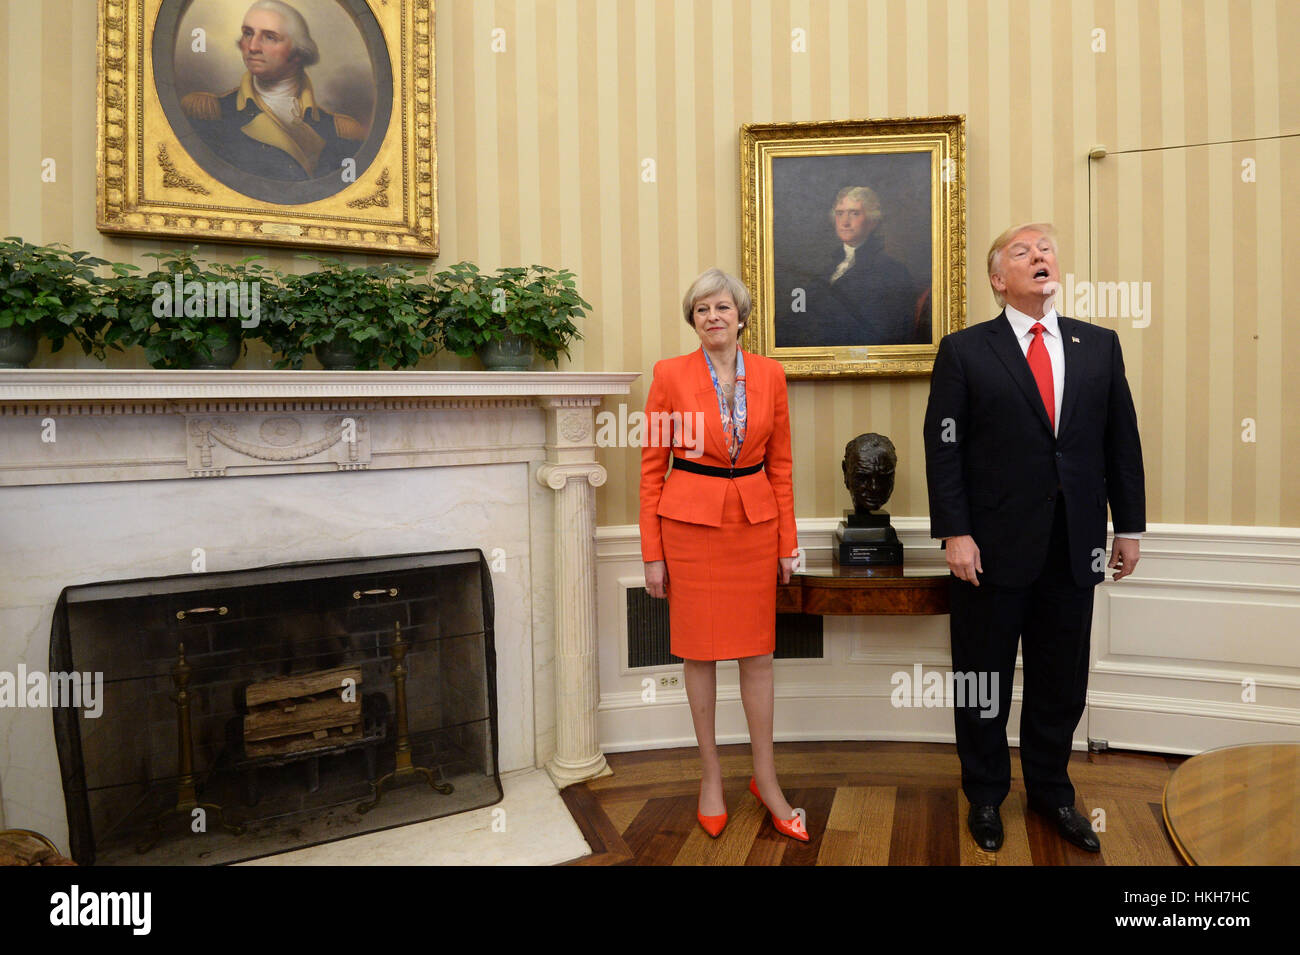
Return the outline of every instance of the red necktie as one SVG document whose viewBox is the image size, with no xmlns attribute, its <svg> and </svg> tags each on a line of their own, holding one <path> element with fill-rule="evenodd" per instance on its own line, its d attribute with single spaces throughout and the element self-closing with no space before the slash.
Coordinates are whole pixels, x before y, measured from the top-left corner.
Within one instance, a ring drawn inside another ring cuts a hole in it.
<svg viewBox="0 0 1300 955">
<path fill-rule="evenodd" d="M 1053 372 L 1050 358 L 1042 338 L 1045 328 L 1041 323 L 1035 323 L 1030 330 L 1035 336 L 1028 349 L 1027 356 L 1028 363 L 1033 374 L 1053 430 L 1055 429 L 1055 405 Z"/>
</svg>

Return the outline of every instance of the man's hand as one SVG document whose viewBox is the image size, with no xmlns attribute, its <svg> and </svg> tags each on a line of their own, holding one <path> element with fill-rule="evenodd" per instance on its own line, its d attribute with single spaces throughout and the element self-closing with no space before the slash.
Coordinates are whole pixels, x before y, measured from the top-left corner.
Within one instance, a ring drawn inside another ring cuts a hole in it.
<svg viewBox="0 0 1300 955">
<path fill-rule="evenodd" d="M 778 577 L 779 583 L 783 585 L 789 584 L 792 577 L 793 569 L 795 558 L 791 557 L 780 557 L 778 560 Z"/>
<path fill-rule="evenodd" d="M 1132 573 L 1139 560 L 1140 540 L 1132 538 L 1114 537 L 1112 551 L 1108 567 L 1116 571 L 1112 578 L 1116 581 Z"/>
<path fill-rule="evenodd" d="M 644 562 L 644 573 L 647 591 L 650 596 L 656 598 L 666 598 L 668 579 L 665 561 Z"/>
<path fill-rule="evenodd" d="M 978 587 L 979 583 L 976 573 L 983 573 L 979 549 L 972 536 L 963 535 L 943 539 L 946 543 L 945 551 L 948 567 L 955 576 Z"/>
</svg>

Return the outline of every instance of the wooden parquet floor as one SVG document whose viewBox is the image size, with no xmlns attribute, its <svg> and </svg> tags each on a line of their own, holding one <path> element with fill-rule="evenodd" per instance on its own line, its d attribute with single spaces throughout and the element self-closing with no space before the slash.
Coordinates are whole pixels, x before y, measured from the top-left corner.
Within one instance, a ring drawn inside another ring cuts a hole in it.
<svg viewBox="0 0 1300 955">
<path fill-rule="evenodd" d="M 747 744 L 720 747 L 729 819 L 722 836 L 713 840 L 697 825 L 698 759 L 694 747 L 608 755 L 613 775 L 566 788 L 561 794 L 594 852 L 570 865 L 958 865 L 1039 866 L 1054 865 L 1174 866 L 1182 864 L 1166 833 L 1160 810 L 1165 782 L 1183 758 L 1133 753 L 1071 754 L 1070 774 L 1078 795 L 1076 805 L 1091 818 L 1103 820 L 1100 856 L 1084 852 L 1061 839 L 1051 824 L 1027 811 L 1017 749 L 1012 751 L 1012 789 L 1001 810 L 1006 842 L 997 854 L 978 849 L 966 830 L 967 802 L 960 788 L 960 766 L 952 744 L 853 741 L 776 744 L 777 770 L 791 805 L 804 807 L 812 841 L 803 845 L 777 833 L 747 789 L 752 764 Z"/>
</svg>

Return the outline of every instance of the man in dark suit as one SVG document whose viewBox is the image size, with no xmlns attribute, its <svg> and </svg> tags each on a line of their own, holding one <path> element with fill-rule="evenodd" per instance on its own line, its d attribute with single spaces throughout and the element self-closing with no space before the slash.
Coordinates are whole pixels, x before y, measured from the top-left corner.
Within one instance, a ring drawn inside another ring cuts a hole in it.
<svg viewBox="0 0 1300 955">
<path fill-rule="evenodd" d="M 931 341 L 928 320 L 918 331 L 917 305 L 921 290 L 906 267 L 887 253 L 878 229 L 883 214 L 875 191 L 863 185 L 841 188 L 829 215 L 839 243 L 813 271 L 793 275 L 791 285 L 801 287 L 807 292 L 804 312 L 786 314 L 776 323 L 775 336 L 777 347 L 819 346 L 824 347 L 907 344 Z M 790 301 L 787 292 L 777 300 Z"/>
<path fill-rule="evenodd" d="M 1085 707 L 1094 588 L 1109 565 L 1116 581 L 1132 572 L 1139 558 L 1139 536 L 1145 529 L 1144 475 L 1137 420 L 1115 332 L 1057 315 L 1051 303 L 1060 284 L 1052 226 L 1035 224 L 1013 228 L 995 240 L 988 256 L 988 276 L 1002 313 L 995 319 L 943 337 L 934 366 L 924 429 L 932 536 L 943 540 L 951 574 L 951 641 L 954 672 L 997 675 L 999 698 L 996 713 L 983 716 L 975 699 L 955 708 L 956 737 L 971 834 L 982 848 L 995 852 L 1004 837 L 998 807 L 1010 789 L 1010 760 L 1006 732 L 1018 642 L 1023 641 L 1024 687 L 1020 731 L 1021 761 L 1030 808 L 1050 818 L 1064 838 L 1088 851 L 1100 851 L 1099 839 L 1076 806 L 1067 770 L 1072 735 Z M 1108 565 L 1105 552 L 1107 501 L 1116 533 Z"/>
</svg>

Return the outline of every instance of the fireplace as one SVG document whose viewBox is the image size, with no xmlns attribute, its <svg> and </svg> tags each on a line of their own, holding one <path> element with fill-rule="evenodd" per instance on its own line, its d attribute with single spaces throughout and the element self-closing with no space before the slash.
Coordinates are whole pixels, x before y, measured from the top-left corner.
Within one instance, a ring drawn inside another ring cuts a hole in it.
<svg viewBox="0 0 1300 955">
<path fill-rule="evenodd" d="M 102 687 L 91 707 L 59 707 L 53 711 L 73 857 L 84 864 L 215 864 L 239 861 L 490 805 L 500 800 L 492 578 L 481 550 L 457 551 L 295 563 L 252 569 L 66 587 L 55 608 L 50 643 L 50 673 L 78 674 Z"/>
<path fill-rule="evenodd" d="M 391 372 L 169 371 L 21 369 L 0 371 L 0 503 L 5 511 L 6 546 L 0 549 L 0 674 L 48 669 L 52 618 L 61 592 L 70 585 L 188 573 L 200 548 L 211 571 L 225 571 L 318 560 L 482 548 L 488 559 L 494 596 L 500 772 L 544 768 L 559 787 L 606 771 L 596 736 L 597 694 L 593 541 L 596 499 L 606 474 L 598 462 L 594 416 L 603 401 L 623 401 L 636 374 L 569 372 Z M 53 723 L 49 710 L 0 706 L 0 790 L 5 824 L 41 831 L 68 853 L 69 831 Z M 356 424 L 356 443 L 348 446 L 331 422 L 344 417 Z M 171 693 L 171 660 L 155 674 Z"/>
</svg>

